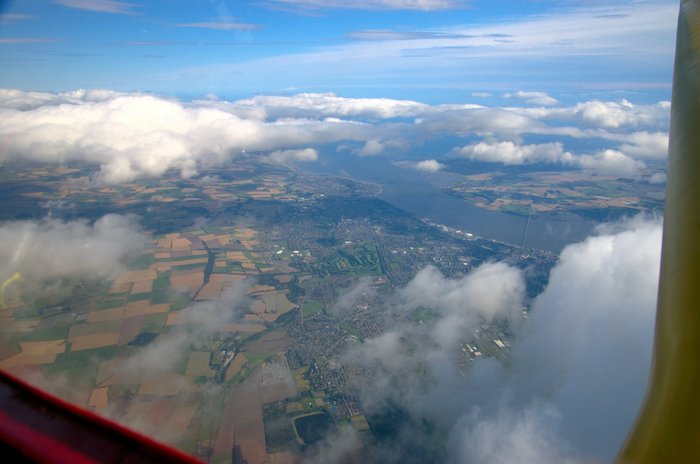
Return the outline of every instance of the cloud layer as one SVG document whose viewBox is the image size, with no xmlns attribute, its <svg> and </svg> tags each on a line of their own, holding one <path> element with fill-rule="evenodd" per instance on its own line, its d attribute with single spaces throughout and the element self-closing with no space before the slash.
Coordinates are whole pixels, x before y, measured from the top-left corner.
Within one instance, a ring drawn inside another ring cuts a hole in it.
<svg viewBox="0 0 700 464">
<path fill-rule="evenodd" d="M 665 160 L 669 106 L 666 101 L 651 105 L 635 105 L 626 101 L 614 102 L 590 101 L 571 106 L 490 108 L 474 104 L 452 104 L 430 105 L 414 101 L 379 98 L 345 98 L 330 94 L 301 94 L 290 96 L 262 96 L 230 102 L 211 99 L 185 102 L 144 94 L 128 94 L 105 90 L 80 90 L 57 94 L 0 89 L 0 138 L 0 160 L 4 162 L 31 161 L 50 163 L 84 162 L 99 167 L 98 180 L 109 183 L 125 182 L 144 177 L 157 177 L 174 170 L 185 178 L 197 174 L 202 168 L 220 165 L 245 153 L 270 162 L 285 163 L 316 160 L 319 156 L 376 155 L 395 155 L 435 142 L 464 139 L 469 143 L 453 149 L 450 155 L 503 164 L 556 163 L 601 174 L 635 177 L 646 170 L 645 160 Z M 440 169 L 439 158 L 415 164 L 416 169 L 431 172 Z M 552 98 L 536 91 L 512 94 L 518 98 Z M 568 147 L 580 142 L 599 149 L 580 153 Z M 534 136 L 545 142 L 525 143 L 524 138 Z M 335 150 L 322 150 L 329 145 L 335 145 Z"/>
</svg>

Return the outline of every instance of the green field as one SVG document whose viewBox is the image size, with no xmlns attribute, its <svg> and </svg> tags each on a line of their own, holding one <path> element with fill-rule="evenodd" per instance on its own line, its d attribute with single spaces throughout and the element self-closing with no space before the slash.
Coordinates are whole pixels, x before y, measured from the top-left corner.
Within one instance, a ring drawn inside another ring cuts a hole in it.
<svg viewBox="0 0 700 464">
<path fill-rule="evenodd" d="M 323 303 L 313 300 L 309 300 L 302 305 L 302 310 L 304 317 L 309 317 L 319 312 L 323 309 Z"/>
</svg>

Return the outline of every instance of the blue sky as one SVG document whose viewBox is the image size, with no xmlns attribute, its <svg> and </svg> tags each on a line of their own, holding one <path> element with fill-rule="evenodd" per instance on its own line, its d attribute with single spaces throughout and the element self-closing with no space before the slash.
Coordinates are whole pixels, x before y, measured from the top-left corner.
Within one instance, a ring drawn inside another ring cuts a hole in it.
<svg viewBox="0 0 700 464">
<path fill-rule="evenodd" d="M 641 103 L 669 99 L 677 2 L 672 0 L 613 2 L 606 1 L 448 0 L 272 0 L 253 2 L 222 0 L 159 0 L 155 1 L 71 0 L 27 0 L 4 2 L 0 19 L 0 86 L 27 90 L 64 91 L 79 88 L 105 88 L 124 91 L 144 91 L 194 98 L 211 93 L 226 98 L 240 98 L 256 94 L 292 94 L 302 92 L 331 92 L 350 97 L 387 97 L 418 100 L 431 103 L 473 101 L 480 98 L 486 103 L 502 103 L 502 94 L 521 90 L 548 92 L 564 103 L 589 98 L 628 98 Z"/>
</svg>

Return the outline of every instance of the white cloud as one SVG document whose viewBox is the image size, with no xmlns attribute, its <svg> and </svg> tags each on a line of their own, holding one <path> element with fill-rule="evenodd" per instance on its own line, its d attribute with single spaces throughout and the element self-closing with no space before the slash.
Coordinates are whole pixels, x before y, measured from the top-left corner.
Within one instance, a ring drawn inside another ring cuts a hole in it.
<svg viewBox="0 0 700 464">
<path fill-rule="evenodd" d="M 505 98 L 514 98 L 523 100 L 527 103 L 536 105 L 549 106 L 557 105 L 559 102 L 554 98 L 550 96 L 545 92 L 523 91 L 518 91 L 514 93 L 507 93 L 502 96 Z"/>
<path fill-rule="evenodd" d="M 464 428 L 458 438 L 458 442 L 454 446 L 458 448 L 460 462 L 467 464 L 505 464 L 510 463 L 531 464 L 556 463 L 567 464 L 575 461 L 566 456 L 567 446 L 555 432 L 559 417 L 556 411 L 546 405 L 541 407 L 527 407 L 522 410 L 510 410 L 507 405 L 503 405 L 495 416 L 479 420 L 478 412 L 474 412 L 465 421 Z"/>
<path fill-rule="evenodd" d="M 249 31 L 259 29 L 262 27 L 256 24 L 227 21 L 216 21 L 214 22 L 206 22 L 186 23 L 178 24 L 178 27 L 197 28 L 230 31 Z"/>
<path fill-rule="evenodd" d="M 314 161 L 318 159 L 318 154 L 317 150 L 310 148 L 306 148 L 303 149 L 276 150 L 262 158 L 265 160 L 277 164 L 284 164 L 295 161 L 300 162 Z"/>
<path fill-rule="evenodd" d="M 79 9 L 103 13 L 126 14 L 136 14 L 134 9 L 139 7 L 141 5 L 113 0 L 53 0 L 54 3 L 70 8 Z"/>
<path fill-rule="evenodd" d="M 332 93 L 305 93 L 292 96 L 283 96 L 263 95 L 237 101 L 234 106 L 253 108 L 264 107 L 269 115 L 274 118 L 324 117 L 386 119 L 406 117 L 414 117 L 419 114 L 430 109 L 429 105 L 409 100 L 399 100 L 384 98 L 348 98 L 340 97 Z"/>
<path fill-rule="evenodd" d="M 471 94 L 473 97 L 484 98 L 488 98 L 493 96 L 493 94 L 488 92 L 474 92 Z"/>
<path fill-rule="evenodd" d="M 646 127 L 655 128 L 668 125 L 670 110 L 670 102 L 664 101 L 650 105 L 636 105 L 626 100 L 616 101 L 602 101 L 594 100 L 578 103 L 572 107 L 556 108 L 511 108 L 512 111 L 528 115 L 534 118 L 559 120 L 563 121 L 572 120 L 589 127 L 609 129 L 619 129 L 627 127 Z"/>
<path fill-rule="evenodd" d="M 136 222 L 131 217 L 109 214 L 91 224 L 84 220 L 65 222 L 55 219 L 47 218 L 40 221 L 14 221 L 3 223 L 0 228 L 0 275 L 3 280 L 19 271 L 26 280 L 38 283 L 62 278 L 91 277 L 108 278 L 123 268 L 125 258 L 141 250 L 145 243 L 145 238 Z"/>
<path fill-rule="evenodd" d="M 0 39 L 0 45 L 5 44 L 24 44 L 43 43 L 56 42 L 57 39 L 48 38 L 28 37 L 4 37 Z"/>
<path fill-rule="evenodd" d="M 513 388 L 546 402 L 561 415 L 561 424 L 557 429 L 564 440 L 574 444 L 581 452 L 607 460 L 613 457 L 630 427 L 643 397 L 650 366 L 661 244 L 661 224 L 658 220 L 648 221 L 639 218 L 606 230 L 578 244 L 570 245 L 561 253 L 558 265 L 552 270 L 546 290 L 533 302 L 530 325 L 514 350 L 514 364 L 519 366 L 511 383 Z M 524 404 L 530 404 L 530 399 L 523 399 Z"/>
<path fill-rule="evenodd" d="M 636 160 L 616 150 L 606 149 L 594 155 L 583 155 L 578 158 L 577 163 L 584 169 L 589 170 L 596 174 L 626 177 L 637 177 L 641 175 L 646 167 L 643 161 Z"/>
<path fill-rule="evenodd" d="M 657 172 L 653 174 L 649 177 L 649 182 L 653 184 L 664 184 L 666 181 L 666 174 L 664 173 Z"/>
<path fill-rule="evenodd" d="M 63 104 L 79 104 L 85 102 L 98 102 L 107 100 L 123 94 L 112 90 L 96 89 L 89 90 L 81 89 L 69 92 L 55 93 L 16 90 L 0 88 L 0 108 L 14 109 L 23 111 L 39 108 L 43 106 L 55 106 Z"/>
<path fill-rule="evenodd" d="M 607 462 L 614 457 L 635 417 L 644 395 L 650 366 L 661 243 L 661 221 L 638 218 L 598 230 L 599 234 L 564 249 L 544 291 L 532 302 L 529 320 L 516 333 L 510 358 L 505 364 L 488 358 L 477 358 L 463 377 L 454 361 L 459 343 L 478 325 L 481 318 L 505 317 L 520 321 L 516 314 L 524 298 L 521 272 L 502 263 L 485 264 L 463 279 L 446 279 L 431 267 L 421 271 L 402 292 L 401 308 L 430 307 L 437 313 L 437 320 L 429 326 L 399 326 L 350 350 L 346 361 L 362 368 L 371 378 L 360 386 L 364 405 L 371 412 L 390 403 L 407 412 L 414 421 L 428 420 L 436 429 L 449 431 L 449 439 L 441 445 L 436 435 L 427 438 L 433 447 L 445 445 L 449 462 L 476 463 Z M 410 443 L 417 443 L 426 431 L 405 423 L 401 436 Z M 392 442 L 389 446 L 394 450 L 402 445 Z M 493 312 L 477 308 L 501 308 Z"/>
<path fill-rule="evenodd" d="M 502 142 L 481 142 L 455 149 L 453 153 L 457 155 L 466 157 L 472 160 L 503 163 L 509 165 L 517 165 L 541 162 L 562 164 L 574 167 L 579 167 L 598 175 L 607 175 L 625 177 L 638 177 L 645 171 L 646 165 L 643 161 L 637 160 L 620 151 L 609 149 L 602 150 L 595 154 L 576 155 L 564 150 L 563 145 L 557 142 L 543 144 L 521 145 L 508 141 Z M 647 138 L 644 135 L 641 139 Z"/>
<path fill-rule="evenodd" d="M 629 134 L 622 137 L 625 143 L 619 147 L 619 150 L 634 157 L 665 160 L 668 156 L 669 135 L 665 132 L 649 132 L 643 131 Z"/>
<path fill-rule="evenodd" d="M 613 172 L 622 175 L 636 175 L 645 165 L 635 159 L 665 159 L 667 141 L 668 107 L 665 102 L 654 105 L 634 105 L 628 102 L 589 102 L 561 108 L 489 108 L 477 105 L 457 104 L 430 105 L 408 100 L 339 97 L 333 94 L 302 94 L 291 96 L 261 96 L 231 102 L 211 99 L 183 102 L 145 94 L 128 94 L 104 90 L 79 90 L 57 94 L 0 89 L 0 138 L 0 162 L 26 160 L 52 163 L 83 162 L 99 167 L 98 181 L 117 183 L 144 177 L 162 176 L 166 171 L 178 171 L 182 177 L 192 176 L 202 168 L 218 165 L 247 151 L 269 161 L 284 163 L 283 159 L 312 160 L 312 151 L 324 144 L 345 143 L 347 153 L 370 156 L 405 150 L 448 136 L 468 137 L 481 136 L 486 140 L 455 149 L 455 154 L 476 160 L 518 164 L 541 162 L 557 162 L 598 172 Z M 600 152 L 592 155 L 578 156 L 565 151 L 559 139 L 565 137 L 594 140 Z M 528 134 L 549 138 L 550 142 L 524 145 L 519 142 Z M 597 108 L 594 115 L 583 116 L 586 108 Z M 423 163 L 419 169 L 434 169 L 434 163 Z M 605 147 L 601 141 L 615 143 Z M 603 151 L 612 147 L 616 153 Z"/>
<path fill-rule="evenodd" d="M 374 139 L 366 141 L 362 148 L 357 151 L 358 156 L 375 156 L 381 154 L 384 150 L 384 144 L 378 140 Z"/>
<path fill-rule="evenodd" d="M 454 150 L 455 154 L 474 160 L 517 165 L 528 163 L 542 162 L 557 163 L 571 163 L 574 157 L 571 153 L 564 151 L 562 144 L 557 142 L 543 144 L 519 145 L 509 141 L 495 143 L 483 142 L 465 146 Z"/>
<path fill-rule="evenodd" d="M 376 10 L 424 10 L 428 11 L 433 10 L 440 10 L 460 7 L 464 7 L 470 3 L 463 0 L 270 0 L 272 4 L 276 4 L 305 9 L 353 9 Z"/>
<path fill-rule="evenodd" d="M 223 110 L 201 104 L 189 105 L 148 95 L 107 95 L 95 100 L 70 100 L 64 95 L 55 96 L 58 100 L 69 101 L 58 105 L 54 102 L 38 107 L 35 102 L 43 95 L 17 96 L 9 100 L 13 106 L 30 107 L 24 111 L 12 109 L 0 109 L 3 124 L 0 128 L 0 134 L 4 142 L 0 149 L 0 158 L 5 160 L 26 159 L 44 162 L 84 161 L 100 166 L 100 179 L 110 183 L 122 182 L 145 176 L 160 176 L 170 169 L 178 170 L 183 177 L 194 175 L 200 166 L 216 165 L 238 155 L 242 150 L 253 151 L 288 149 L 301 145 L 335 142 L 342 140 L 363 141 L 368 139 L 372 126 L 354 122 L 300 119 L 265 122 L 258 119 L 245 119 Z M 297 152 L 308 157 L 311 152 Z"/>
<path fill-rule="evenodd" d="M 433 307 L 439 310 L 443 316 L 433 327 L 433 336 L 436 343 L 444 347 L 454 347 L 470 327 L 474 327 L 483 321 L 489 323 L 499 318 L 516 322 L 522 308 L 522 300 L 525 288 L 523 278 L 519 270 L 503 263 L 488 263 L 482 265 L 463 278 L 455 280 L 445 278 L 435 267 L 429 266 L 421 270 L 400 293 L 402 299 L 412 306 L 421 307 Z"/>
<path fill-rule="evenodd" d="M 417 162 L 414 166 L 416 170 L 424 172 L 433 173 L 438 171 L 444 168 L 445 166 L 437 161 L 433 159 L 424 160 Z"/>
<path fill-rule="evenodd" d="M 36 16 L 20 13 L 0 13 L 0 25 L 5 24 L 9 24 L 20 21 L 32 20 L 37 19 Z"/>
</svg>

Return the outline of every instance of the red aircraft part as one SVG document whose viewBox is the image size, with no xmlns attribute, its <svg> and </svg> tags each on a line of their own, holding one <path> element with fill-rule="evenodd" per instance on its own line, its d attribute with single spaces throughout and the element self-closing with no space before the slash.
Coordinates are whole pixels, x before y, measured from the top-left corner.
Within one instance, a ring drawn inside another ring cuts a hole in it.
<svg viewBox="0 0 700 464">
<path fill-rule="evenodd" d="M 68 403 L 30 385 L 0 370 L 0 454 L 5 462 L 65 463 L 77 464 L 100 463 L 140 464 L 151 463 L 175 463 L 202 464 L 196 458 L 162 444 L 84 409 Z"/>
</svg>

